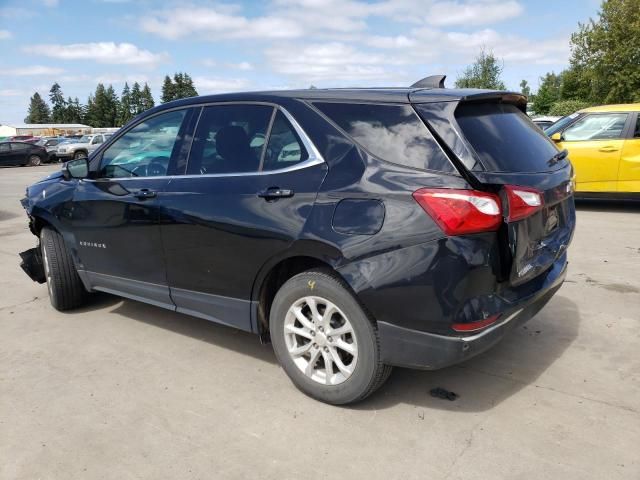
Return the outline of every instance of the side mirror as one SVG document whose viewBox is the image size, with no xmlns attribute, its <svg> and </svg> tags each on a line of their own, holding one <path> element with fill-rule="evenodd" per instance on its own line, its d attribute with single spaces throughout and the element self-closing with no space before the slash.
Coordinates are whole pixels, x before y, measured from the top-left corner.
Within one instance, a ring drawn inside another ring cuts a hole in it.
<svg viewBox="0 0 640 480">
<path fill-rule="evenodd" d="M 85 157 L 67 162 L 62 169 L 63 175 L 66 180 L 73 178 L 80 179 L 89 177 L 89 160 Z"/>
<path fill-rule="evenodd" d="M 557 142 L 561 142 L 563 138 L 562 139 L 562 135 L 560 132 L 556 132 L 550 137 L 552 141 Z"/>
</svg>

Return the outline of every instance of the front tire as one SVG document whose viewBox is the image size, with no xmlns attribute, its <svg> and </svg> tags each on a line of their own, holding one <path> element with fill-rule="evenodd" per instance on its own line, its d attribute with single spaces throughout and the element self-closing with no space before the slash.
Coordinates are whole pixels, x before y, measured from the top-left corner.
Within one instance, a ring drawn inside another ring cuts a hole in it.
<svg viewBox="0 0 640 480">
<path fill-rule="evenodd" d="M 87 157 L 87 155 L 86 153 L 82 151 L 77 151 L 79 152 L 75 152 L 74 156 L 73 154 L 73 159 L 79 159 Z"/>
<path fill-rule="evenodd" d="M 37 155 L 32 155 L 29 157 L 28 164 L 30 166 L 40 166 L 42 162 L 41 158 Z"/>
<path fill-rule="evenodd" d="M 83 285 L 60 233 L 48 227 L 44 227 L 41 232 L 40 238 L 43 262 L 48 290 L 51 303 L 56 310 L 63 311 L 79 307 L 85 303 L 87 293 Z"/>
<path fill-rule="evenodd" d="M 381 386 L 391 373 L 391 367 L 383 364 L 381 360 L 378 334 L 375 322 L 369 317 L 341 279 L 331 271 L 308 271 L 292 277 L 280 289 L 275 296 L 270 313 L 270 334 L 276 356 L 285 371 L 295 385 L 304 393 L 318 400 L 335 405 L 353 403 L 364 399 Z"/>
</svg>

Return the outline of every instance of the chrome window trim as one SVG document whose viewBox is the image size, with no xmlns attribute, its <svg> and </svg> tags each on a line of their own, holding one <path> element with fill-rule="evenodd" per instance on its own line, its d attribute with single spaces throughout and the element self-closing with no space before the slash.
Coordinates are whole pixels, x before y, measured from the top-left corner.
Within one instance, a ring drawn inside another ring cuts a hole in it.
<svg viewBox="0 0 640 480">
<path fill-rule="evenodd" d="M 119 138 L 123 136 L 130 130 L 147 119 L 168 112 L 185 108 L 207 107 L 208 106 L 242 104 L 257 105 L 267 105 L 275 108 L 274 112 L 280 110 L 291 124 L 308 152 L 309 158 L 304 161 L 291 166 L 275 170 L 264 171 L 229 173 L 207 174 L 170 175 L 156 176 L 134 177 L 107 177 L 96 179 L 82 179 L 90 181 L 118 181 L 153 179 L 153 180 L 162 179 L 199 178 L 253 176 L 264 175 L 270 175 L 290 172 L 304 169 L 326 163 L 323 157 L 304 130 L 292 115 L 283 106 L 270 102 L 235 101 L 231 102 L 225 102 L 203 103 L 163 110 L 145 118 L 126 130 Z M 268 143 L 269 137 L 266 138 Z"/>
</svg>

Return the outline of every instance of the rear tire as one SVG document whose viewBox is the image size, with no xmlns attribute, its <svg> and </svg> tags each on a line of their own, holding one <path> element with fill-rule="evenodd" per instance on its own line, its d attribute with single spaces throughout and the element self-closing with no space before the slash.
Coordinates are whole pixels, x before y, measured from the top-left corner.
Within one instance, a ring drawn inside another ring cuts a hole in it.
<svg viewBox="0 0 640 480">
<path fill-rule="evenodd" d="M 339 277 L 331 271 L 313 270 L 297 275 L 288 280 L 276 294 L 270 311 L 270 334 L 276 356 L 285 371 L 295 385 L 304 393 L 323 402 L 339 405 L 361 401 L 380 387 L 387 380 L 392 368 L 383 364 L 380 357 L 380 344 L 376 325 Z"/>
<path fill-rule="evenodd" d="M 82 306 L 86 302 L 87 293 L 83 285 L 60 233 L 48 227 L 44 227 L 41 232 L 40 239 L 44 268 L 50 300 L 53 307 L 61 312 Z"/>
<path fill-rule="evenodd" d="M 42 162 L 41 158 L 37 155 L 32 155 L 29 157 L 28 164 L 30 166 L 39 166 L 43 163 Z"/>
</svg>

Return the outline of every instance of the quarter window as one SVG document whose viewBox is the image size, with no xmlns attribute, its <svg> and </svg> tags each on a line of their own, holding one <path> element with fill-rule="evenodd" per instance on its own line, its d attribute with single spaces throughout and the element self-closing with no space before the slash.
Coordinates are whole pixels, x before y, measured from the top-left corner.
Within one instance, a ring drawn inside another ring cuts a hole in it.
<svg viewBox="0 0 640 480">
<path fill-rule="evenodd" d="M 290 123 L 282 112 L 279 109 L 273 122 L 265 155 L 263 170 L 268 171 L 286 168 L 297 164 L 307 160 L 309 156 L 301 140 Z"/>
<path fill-rule="evenodd" d="M 264 105 L 234 104 L 232 105 L 217 105 L 205 107 L 199 120 L 190 155 L 187 170 L 187 174 L 220 174 L 258 172 L 265 145 L 265 140 L 268 128 L 273 112 L 273 107 Z"/>
<path fill-rule="evenodd" d="M 450 172 L 454 172 L 454 168 L 442 151 L 423 122 L 409 105 L 356 104 L 338 103 L 316 103 L 315 106 L 332 120 L 350 136 L 372 154 L 386 161 L 414 168 Z"/>
<path fill-rule="evenodd" d="M 640 138 L 640 114 L 638 114 L 634 133 L 634 138 Z"/>
<path fill-rule="evenodd" d="M 166 175 L 173 152 L 180 142 L 180 129 L 186 114 L 186 110 L 177 110 L 158 115 L 145 120 L 128 131 L 105 150 L 102 157 L 100 176 L 109 178 L 132 177 L 161 176 Z"/>
<path fill-rule="evenodd" d="M 610 140 L 621 138 L 628 115 L 625 113 L 611 113 L 609 114 L 594 114 L 588 115 L 577 121 L 563 132 L 563 140 L 568 141 Z"/>
</svg>

